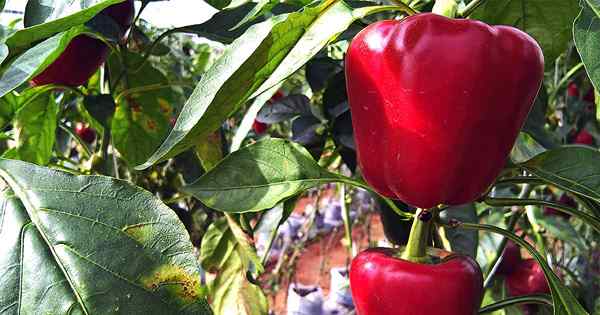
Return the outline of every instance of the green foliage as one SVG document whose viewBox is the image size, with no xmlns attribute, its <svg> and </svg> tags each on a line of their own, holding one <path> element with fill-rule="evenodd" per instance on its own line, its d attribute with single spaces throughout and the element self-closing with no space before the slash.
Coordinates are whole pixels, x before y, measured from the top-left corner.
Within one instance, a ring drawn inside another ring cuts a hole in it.
<svg viewBox="0 0 600 315">
<path fill-rule="evenodd" d="M 305 149 L 299 145 L 282 139 L 273 139 L 271 140 L 263 140 L 234 152 L 195 182 L 186 187 L 185 190 L 212 208 L 223 211 L 235 213 L 257 211 L 271 208 L 278 203 L 307 189 L 324 183 L 343 180 L 340 176 L 326 171 L 319 166 Z"/>
<path fill-rule="evenodd" d="M 2 310 L 14 309 L 26 314 L 43 313 L 88 313 L 104 314 L 116 312 L 158 314 L 211 314 L 204 299 L 205 292 L 201 284 L 191 244 L 183 226 L 169 208 L 149 193 L 126 182 L 102 176 L 75 176 L 18 161 L 0 160 L 0 176 L 9 186 L 0 196 L 3 205 L 0 214 L 4 218 L 0 235 L 2 239 L 0 268 L 5 272 L 0 286 Z"/>
<path fill-rule="evenodd" d="M 597 40 L 600 36 L 600 2 L 593 0 L 581 1 L 582 8 L 573 25 L 574 40 L 578 51 L 585 66 L 590 79 L 596 89 L 600 92 L 600 41 Z"/>
<path fill-rule="evenodd" d="M 557 57 L 567 49 L 567 46 L 572 37 L 571 27 L 579 9 L 578 0 L 498 0 L 494 1 L 487 1 L 477 9 L 471 17 L 495 25 L 508 25 L 516 27 L 526 32 L 538 41 L 543 50 L 545 59 L 546 67 L 552 68 Z"/>
</svg>

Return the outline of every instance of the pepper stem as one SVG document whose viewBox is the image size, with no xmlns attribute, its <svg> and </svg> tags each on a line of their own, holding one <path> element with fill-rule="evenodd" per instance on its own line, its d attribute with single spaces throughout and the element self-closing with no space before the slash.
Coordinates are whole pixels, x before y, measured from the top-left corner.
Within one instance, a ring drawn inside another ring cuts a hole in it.
<svg viewBox="0 0 600 315">
<path fill-rule="evenodd" d="M 436 208 L 424 209 L 418 208 L 411 229 L 407 245 L 402 253 L 401 258 L 416 263 L 431 263 L 432 260 L 427 253 L 427 248 L 429 244 L 429 236 L 431 231 L 432 221 Z"/>
<path fill-rule="evenodd" d="M 452 18 L 456 17 L 458 10 L 458 0 L 436 0 L 431 12 L 441 15 L 451 18 Z"/>
</svg>

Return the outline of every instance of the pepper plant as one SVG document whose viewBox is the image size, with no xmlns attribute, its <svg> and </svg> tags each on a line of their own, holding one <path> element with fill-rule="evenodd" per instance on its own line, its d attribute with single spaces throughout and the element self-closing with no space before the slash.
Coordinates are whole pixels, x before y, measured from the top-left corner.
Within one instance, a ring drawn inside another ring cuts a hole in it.
<svg viewBox="0 0 600 315">
<path fill-rule="evenodd" d="M 338 0 L 294 1 L 206 1 L 218 11 L 209 20 L 170 29 L 157 28 L 139 17 L 151 1 L 97 0 L 75 2 L 27 0 L 22 29 L 14 23 L 2 25 L 0 48 L 0 176 L 2 184 L 0 216 L 0 314 L 268 314 L 264 277 L 274 239 L 303 194 L 334 182 L 344 192 L 360 188 L 380 200 L 386 236 L 398 247 L 369 249 L 357 255 L 350 265 L 350 285 L 357 314 L 536 314 L 599 314 L 600 196 L 599 110 L 600 72 L 600 5 L 597 0 L 423 0 L 361 1 Z M 344 229 L 350 257 L 353 253 L 351 212 L 343 206 Z M 267 248 L 258 253 L 254 242 L 261 230 L 270 236 Z"/>
</svg>

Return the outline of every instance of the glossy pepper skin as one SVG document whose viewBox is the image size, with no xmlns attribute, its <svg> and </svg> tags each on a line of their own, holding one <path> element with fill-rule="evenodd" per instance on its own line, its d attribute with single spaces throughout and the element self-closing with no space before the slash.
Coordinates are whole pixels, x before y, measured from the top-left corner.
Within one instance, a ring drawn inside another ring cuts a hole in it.
<svg viewBox="0 0 600 315">
<path fill-rule="evenodd" d="M 56 84 L 68 86 L 77 86 L 85 84 L 90 77 L 95 73 L 98 68 L 106 59 L 110 51 L 108 47 L 101 40 L 84 35 L 80 35 L 73 38 L 61 55 L 51 64 L 39 74 L 31 80 L 31 86 L 37 86 L 51 84 Z M 126 1 L 110 6 L 103 10 L 100 14 L 106 14 L 115 20 L 119 25 L 123 27 L 123 32 L 130 27 L 133 19 L 134 9 L 133 0 L 126 0 Z"/>
<path fill-rule="evenodd" d="M 411 16 L 401 21 L 393 20 L 380 21 L 368 26 L 353 39 L 346 56 L 346 73 L 348 94 L 359 161 L 365 180 L 381 194 L 421 208 L 429 208 L 439 204 L 458 205 L 474 201 L 491 185 L 505 164 L 507 157 L 533 103 L 543 79 L 543 56 L 539 45 L 528 35 L 512 27 L 502 26 L 493 27 L 475 20 L 460 20 L 427 13 Z"/>
<path fill-rule="evenodd" d="M 436 264 L 418 264 L 394 257 L 396 250 L 388 248 L 375 248 L 364 251 L 353 259 L 350 269 L 350 285 L 353 299 L 358 315 L 468 315 L 477 314 L 483 294 L 482 284 L 483 280 L 480 268 L 474 260 L 466 256 L 456 255 L 446 252 L 438 251 L 441 262 Z"/>
</svg>

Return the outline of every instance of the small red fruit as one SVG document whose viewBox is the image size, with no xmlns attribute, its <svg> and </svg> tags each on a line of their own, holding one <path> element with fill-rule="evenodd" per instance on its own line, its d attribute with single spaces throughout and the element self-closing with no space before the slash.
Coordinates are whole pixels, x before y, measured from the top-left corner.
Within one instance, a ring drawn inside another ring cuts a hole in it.
<svg viewBox="0 0 600 315">
<path fill-rule="evenodd" d="M 572 82 L 568 84 L 567 91 L 568 96 L 572 97 L 579 98 L 579 89 L 576 83 Z"/>
<path fill-rule="evenodd" d="M 84 35 L 80 35 L 73 38 L 61 55 L 57 59 L 38 75 L 31 79 L 31 86 L 37 86 L 51 84 L 55 84 L 69 86 L 77 86 L 85 84 L 90 77 L 95 73 L 98 68 L 106 59 L 109 53 L 109 48 L 100 40 Z M 134 9 L 133 0 L 126 0 L 126 1 L 113 5 L 104 10 L 99 14 L 106 14 L 115 20 L 125 30 L 130 27 L 133 19 Z"/>
<path fill-rule="evenodd" d="M 534 259 L 527 259 L 520 262 L 512 273 L 507 276 L 506 280 L 509 296 L 518 296 L 536 294 L 546 294 L 550 293 L 550 289 L 542 269 L 538 262 Z M 531 313 L 536 309 L 536 305 L 525 305 L 524 309 L 527 313 Z"/>
<path fill-rule="evenodd" d="M 350 269 L 350 285 L 353 299 L 358 315 L 472 315 L 477 314 L 483 295 L 482 283 L 483 279 L 481 271 L 476 262 L 469 257 L 436 250 L 436 256 L 441 259 L 439 263 L 429 264 L 423 264 L 415 263 L 395 257 L 396 250 L 388 248 L 375 248 L 364 251 L 353 259 Z"/>
<path fill-rule="evenodd" d="M 595 103 L 595 93 L 594 88 L 591 88 L 584 98 L 584 100 L 591 103 Z"/>
<path fill-rule="evenodd" d="M 520 248 L 514 242 L 509 240 L 507 243 L 502 256 L 502 260 L 497 270 L 497 274 L 506 275 L 510 274 L 521 261 L 522 260 L 521 255 Z"/>
<path fill-rule="evenodd" d="M 75 133 L 84 141 L 88 143 L 92 143 L 94 141 L 96 136 L 94 130 L 92 129 L 88 126 L 80 122 L 78 122 L 75 127 Z"/>
<path fill-rule="evenodd" d="M 559 216 L 564 218 L 568 220 L 571 216 L 570 214 L 563 212 L 551 207 L 545 207 L 544 210 L 544 215 L 555 216 Z M 565 193 L 563 193 L 558 202 L 565 205 L 576 209 L 578 206 L 576 201 Z"/>
<path fill-rule="evenodd" d="M 269 101 L 269 103 L 274 103 L 280 100 L 285 97 L 285 94 L 280 90 L 278 90 L 271 98 Z"/>
<path fill-rule="evenodd" d="M 590 146 L 594 144 L 594 139 L 592 135 L 585 129 L 582 129 L 577 135 L 574 140 L 574 143 L 578 144 L 589 145 L 591 145 Z"/>
<path fill-rule="evenodd" d="M 252 127 L 255 133 L 258 134 L 262 134 L 268 129 L 269 125 L 265 123 L 260 122 L 256 120 L 255 120 Z"/>
</svg>

